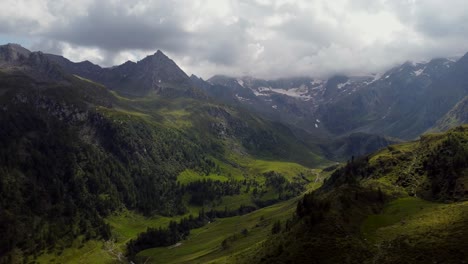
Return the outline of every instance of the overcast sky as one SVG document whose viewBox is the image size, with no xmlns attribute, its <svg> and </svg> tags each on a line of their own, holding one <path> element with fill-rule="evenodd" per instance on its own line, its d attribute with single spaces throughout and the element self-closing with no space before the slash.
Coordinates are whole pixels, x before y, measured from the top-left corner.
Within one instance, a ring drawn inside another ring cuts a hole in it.
<svg viewBox="0 0 468 264">
<path fill-rule="evenodd" d="M 13 42 L 21 44 L 30 49 L 63 55 L 74 61 L 89 60 L 102 66 L 112 66 L 130 60 L 137 61 L 159 49 L 169 56 L 188 73 L 208 78 L 215 74 L 240 75 L 250 75 L 267 78 L 294 76 L 308 76 L 323 77 L 337 73 L 356 75 L 377 72 L 407 60 L 419 61 L 439 57 L 460 56 L 468 51 L 468 3 L 464 0 L 241 0 L 235 1 L 211 0 L 0 0 L 0 41 L 4 43 Z"/>
</svg>

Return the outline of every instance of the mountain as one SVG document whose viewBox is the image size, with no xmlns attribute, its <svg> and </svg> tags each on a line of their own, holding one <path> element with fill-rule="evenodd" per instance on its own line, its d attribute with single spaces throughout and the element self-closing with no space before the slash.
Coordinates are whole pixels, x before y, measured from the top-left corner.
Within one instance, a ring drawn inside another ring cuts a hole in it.
<svg viewBox="0 0 468 264">
<path fill-rule="evenodd" d="M 40 52 L 31 52 L 17 44 L 8 44 L 0 46 L 0 66 L 4 71 L 13 72 L 22 72 L 40 81 L 64 81 L 64 72 L 59 66 L 49 61 L 44 53 Z"/>
<path fill-rule="evenodd" d="M 266 80 L 245 76 L 246 77 L 235 78 L 217 75 L 211 78 L 203 85 L 198 84 L 210 95 L 225 102 L 230 104 L 241 105 L 270 119 L 286 123 L 305 130 L 322 140 L 327 138 L 330 134 L 326 128 L 320 123 L 320 116 L 317 115 L 317 108 L 323 103 L 336 100 L 341 97 L 355 92 L 375 77 L 357 77 L 335 76 L 327 80 L 322 80 L 305 77 L 289 78 L 285 78 L 273 80 Z"/>
<path fill-rule="evenodd" d="M 373 134 L 359 133 L 353 133 L 346 136 L 340 137 L 330 142 L 326 142 L 321 145 L 325 152 L 327 157 L 331 160 L 345 160 L 351 157 L 356 156 L 360 156 L 365 155 L 386 147 L 386 146 L 402 142 L 401 140 L 396 139 L 377 135 Z"/>
<path fill-rule="evenodd" d="M 468 96 L 466 96 L 458 103 L 446 114 L 442 118 L 438 120 L 434 127 L 428 131 L 435 132 L 442 132 L 454 127 L 457 126 L 468 123 Z"/>
<path fill-rule="evenodd" d="M 126 210 L 148 216 L 181 217 L 205 205 L 219 204 L 222 198 L 242 194 L 252 210 L 277 202 L 299 193 L 309 180 L 290 177 L 295 184 L 281 189 L 281 193 L 265 183 L 268 176 L 262 171 L 277 166 L 292 166 L 307 174 L 307 169 L 295 162 L 308 166 L 317 166 L 328 161 L 321 156 L 320 148 L 302 141 L 285 125 L 268 121 L 242 109 L 220 104 L 205 96 L 174 96 L 174 90 L 192 94 L 203 93 L 182 83 L 189 78 L 182 72 L 176 71 L 173 62 L 160 52 L 137 63 L 127 63 L 114 69 L 103 69 L 88 62 L 62 65 L 68 63 L 66 59 L 37 52 L 27 52 L 17 46 L 8 45 L 1 47 L 0 86 L 0 207 L 0 263 L 32 262 L 37 256 L 85 244 L 90 240 L 109 240 L 113 232 L 107 218 Z M 93 74 L 106 80 L 120 71 L 129 73 L 128 77 L 119 88 L 136 94 L 130 84 L 144 84 L 152 78 L 161 78 L 161 85 L 153 86 L 154 90 L 141 97 L 124 97 L 91 78 Z M 225 214 L 237 214 L 240 205 Z M 251 169 L 258 163 L 261 169 Z"/>
<path fill-rule="evenodd" d="M 149 56 L 137 62 L 128 61 L 120 65 L 109 68 L 103 68 L 88 61 L 76 63 L 72 62 L 61 56 L 49 54 L 46 55 L 49 59 L 62 67 L 67 73 L 77 75 L 95 81 L 123 94 L 138 96 L 144 96 L 153 93 L 157 94 L 172 93 L 176 90 L 182 90 L 190 87 L 189 77 L 176 65 L 174 61 L 167 57 L 165 54 L 158 50 L 155 54 Z"/>
<path fill-rule="evenodd" d="M 421 63 L 417 64 L 409 62 L 394 68 L 385 73 L 379 78 L 362 89 L 358 92 L 327 104 L 321 105 L 319 111 L 324 123 L 332 133 L 337 134 L 347 133 L 351 131 L 381 134 L 408 139 L 416 136 L 418 134 L 409 134 L 407 130 L 409 126 L 414 125 L 414 120 L 410 119 L 424 103 L 424 99 L 429 96 L 427 92 L 428 87 L 437 77 L 429 75 L 432 68 L 438 67 L 445 63 L 448 67 L 440 69 L 447 72 L 451 65 L 451 61 L 439 60 L 433 60 L 427 64 Z M 427 69 L 429 73 L 424 73 Z"/>
<path fill-rule="evenodd" d="M 12 63 L 18 62 L 20 60 L 28 58 L 31 52 L 28 50 L 17 44 L 13 44 L 12 43 L 0 46 L 0 61 L 2 66 Z"/>
<path fill-rule="evenodd" d="M 241 105 L 272 120 L 277 120 L 305 130 L 321 141 L 355 133 L 364 133 L 404 139 L 414 139 L 432 126 L 468 93 L 466 89 L 467 63 L 467 55 L 456 62 L 446 59 L 434 59 L 428 62 L 415 63 L 407 62 L 384 73 L 361 77 L 333 76 L 325 81 L 311 78 L 290 78 L 274 80 L 263 80 L 250 77 L 235 78 L 223 76 L 214 76 L 201 86 L 210 95 L 231 104 Z"/>
<path fill-rule="evenodd" d="M 321 106 L 320 110 L 323 122 L 331 132 L 339 134 L 354 131 L 381 134 L 404 139 L 412 139 L 418 136 L 430 127 L 444 114 L 450 110 L 468 92 L 457 83 L 464 81 L 466 75 L 456 73 L 463 70 L 463 59 L 456 63 L 443 59 L 436 59 L 424 64 L 406 63 L 385 73 L 382 78 L 374 82 L 357 93 L 333 103 Z"/>
<path fill-rule="evenodd" d="M 295 214 L 289 219 L 278 222 L 269 239 L 242 257 L 237 263 L 443 263 L 465 263 L 468 259 L 468 255 L 466 251 L 468 223 L 468 186 L 465 184 L 468 178 L 468 126 L 464 125 L 451 130 L 443 134 L 427 134 L 417 141 L 390 146 L 373 154 L 351 160 L 345 165 L 334 172 L 321 188 L 304 196 L 297 204 Z"/>
<path fill-rule="evenodd" d="M 466 126 L 458 127 L 446 133 L 422 136 L 419 141 L 386 146 L 400 140 L 386 135 L 396 135 L 402 138 L 415 138 L 421 129 L 433 126 L 438 120 L 445 125 L 444 116 L 463 122 L 465 112 L 467 57 L 455 62 L 442 59 L 424 63 L 406 63 L 383 74 L 362 77 L 334 76 L 324 81 L 306 77 L 265 80 L 248 77 L 236 78 L 216 76 L 206 81 L 194 75 L 189 77 L 169 58 L 159 51 L 138 62 L 129 62 L 110 68 L 103 68 L 88 61 L 74 63 L 61 56 L 29 51 L 16 44 L 0 45 L 0 225 L 0 263 L 61 262 L 108 262 L 132 260 L 148 261 L 150 256 L 158 260 L 161 253 L 174 262 L 172 252 L 179 254 L 177 260 L 204 262 L 213 258 L 239 263 L 244 255 L 249 262 L 313 262 L 312 254 L 325 263 L 345 262 L 350 259 L 357 262 L 394 260 L 400 264 L 398 248 L 411 260 L 427 262 L 431 253 L 429 243 L 437 244 L 436 254 L 450 261 L 464 256 L 466 193 Z M 380 152 L 361 158 L 355 157 L 381 148 Z M 320 186 L 326 178 L 319 190 L 300 199 L 301 195 Z M 286 221 L 299 199 L 295 216 Z M 348 159 L 347 164 L 342 166 L 331 161 Z M 419 225 L 422 215 L 429 222 L 424 226 Z M 206 247 L 206 254 L 200 258 L 200 247 Z M 406 234 L 401 230 L 407 227 L 412 231 Z M 418 247 L 407 247 L 415 240 Z M 234 256 L 231 246 L 239 250 Z M 417 257 L 418 250 L 425 253 Z"/>
</svg>

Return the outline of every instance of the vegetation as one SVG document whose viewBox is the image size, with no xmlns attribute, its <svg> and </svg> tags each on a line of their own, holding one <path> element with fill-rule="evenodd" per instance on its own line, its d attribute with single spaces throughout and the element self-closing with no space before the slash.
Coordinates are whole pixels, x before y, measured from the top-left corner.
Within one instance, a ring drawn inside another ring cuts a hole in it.
<svg viewBox="0 0 468 264">
<path fill-rule="evenodd" d="M 461 126 L 442 134 L 424 135 L 419 141 L 391 146 L 372 155 L 360 158 L 353 158 L 343 167 L 335 171 L 322 187 L 307 195 L 297 203 L 297 208 L 293 217 L 289 219 L 283 232 L 277 232 L 278 228 L 272 228 L 273 236 L 243 258 L 243 262 L 270 263 L 453 263 L 462 263 L 468 260 L 466 252 L 468 215 L 466 183 L 468 166 L 466 151 L 468 144 L 468 126 Z"/>
<path fill-rule="evenodd" d="M 255 171 L 249 171 L 248 165 L 243 161 L 252 162 L 256 156 L 271 159 L 293 159 L 314 165 L 320 158 L 307 147 L 302 145 L 289 130 L 250 115 L 245 117 L 235 110 L 199 98 L 181 97 L 167 99 L 163 96 L 136 98 L 125 98 L 110 92 L 102 86 L 81 78 L 66 75 L 62 83 L 39 82 L 21 74 L 10 74 L 0 73 L 0 119 L 3 125 L 0 129 L 0 242 L 0 262 L 28 261 L 44 253 L 75 246 L 77 239 L 80 245 L 95 239 L 107 240 L 113 237 L 111 227 L 105 219 L 119 211 L 128 209 L 147 216 L 160 215 L 173 217 L 187 214 L 192 208 L 205 203 L 218 203 L 217 207 L 224 207 L 221 203 L 223 198 L 246 193 L 248 197 L 252 195 L 253 187 L 246 192 L 246 184 L 261 186 L 265 180 L 263 176 Z M 204 178 L 185 181 L 178 181 L 180 175 L 189 171 L 199 176 L 208 175 L 209 180 Z M 217 217 L 221 217 L 225 209 L 213 209 Z M 247 212 L 253 203 L 249 202 L 241 212 Z M 265 145 L 270 145 L 266 152 L 261 151 Z M 226 211 L 238 210 L 239 205 Z M 297 148 L 298 154 L 290 155 Z M 290 163 L 303 170 L 302 166 Z"/>
<path fill-rule="evenodd" d="M 169 224 L 167 228 L 148 228 L 146 232 L 139 234 L 135 240 L 130 240 L 127 245 L 127 254 L 130 259 L 134 259 L 137 253 L 143 250 L 150 248 L 174 245 L 179 241 L 187 237 L 190 233 L 190 229 L 198 228 L 206 224 L 208 220 L 202 211 L 196 219 L 191 215 L 187 218 L 181 219 L 179 223 L 172 221 Z"/>
<path fill-rule="evenodd" d="M 280 220 L 285 221 L 294 210 L 297 199 L 287 200 L 271 206 L 265 207 L 244 215 L 218 219 L 200 228 L 191 230 L 190 235 L 177 246 L 172 248 L 162 247 L 148 249 L 143 251 L 138 254 L 136 259 L 138 262 L 157 263 L 239 263 L 244 255 L 250 252 L 254 249 L 271 234 L 272 223 L 276 220 Z"/>
<path fill-rule="evenodd" d="M 304 166 L 326 165 L 319 147 L 301 140 L 287 127 L 264 120 L 243 110 L 218 104 L 193 88 L 170 86 L 160 94 L 136 98 L 123 97 L 92 81 L 76 76 L 68 76 L 53 64 L 47 64 L 55 79 L 34 80 L 19 73 L 0 73 L 0 237 L 0 263 L 61 262 L 111 262 L 120 261 L 179 263 L 240 263 L 244 262 L 273 263 L 376 263 L 420 263 L 437 262 L 458 263 L 467 260 L 466 249 L 468 203 L 468 126 L 460 126 L 446 133 L 425 135 L 418 141 L 389 146 L 371 155 L 351 159 L 342 166 L 336 164 L 319 171 Z M 329 157 L 364 151 L 388 144 L 393 139 L 354 134 L 334 143 L 338 151 L 323 150 Z"/>
</svg>

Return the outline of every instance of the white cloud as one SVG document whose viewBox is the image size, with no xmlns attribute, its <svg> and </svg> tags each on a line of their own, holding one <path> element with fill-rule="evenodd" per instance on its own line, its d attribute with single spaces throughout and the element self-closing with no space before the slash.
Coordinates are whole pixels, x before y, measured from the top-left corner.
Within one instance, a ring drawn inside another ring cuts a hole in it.
<svg viewBox="0 0 468 264">
<path fill-rule="evenodd" d="M 247 73 L 261 77 L 282 77 L 292 75 L 324 76 L 336 73 L 355 74 L 379 71 L 405 60 L 426 60 L 433 57 L 463 55 L 468 47 L 468 6 L 464 0 L 441 1 L 437 0 L 312 0 L 175 0 L 171 1 L 155 0 L 88 0 L 82 1 L 60 0 L 5 0 L 0 2 L 0 35 L 14 38 L 31 40 L 30 48 L 62 54 L 76 61 L 85 59 L 108 66 L 128 60 L 138 60 L 158 49 L 163 50 L 188 72 L 207 78 L 216 73 L 238 75 Z"/>
</svg>

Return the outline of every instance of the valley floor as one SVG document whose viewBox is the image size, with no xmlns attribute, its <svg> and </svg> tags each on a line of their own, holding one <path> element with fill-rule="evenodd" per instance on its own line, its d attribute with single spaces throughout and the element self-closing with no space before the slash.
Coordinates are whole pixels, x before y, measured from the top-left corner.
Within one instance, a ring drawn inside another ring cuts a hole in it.
<svg viewBox="0 0 468 264">
<path fill-rule="evenodd" d="M 200 228 L 191 230 L 189 237 L 172 246 L 148 249 L 137 254 L 138 262 L 151 263 L 236 263 L 239 258 L 253 250 L 271 234 L 271 227 L 275 221 L 283 221 L 290 218 L 296 207 L 299 196 L 285 201 L 276 203 L 244 215 L 217 219 Z M 132 211 L 124 210 L 106 218 L 106 222 L 110 224 L 114 241 L 105 241 L 93 240 L 84 242 L 82 237 L 75 240 L 71 248 L 58 248 L 40 255 L 35 261 L 42 263 L 126 263 L 127 261 L 124 256 L 126 243 L 137 237 L 139 233 L 146 231 L 148 227 L 154 228 L 167 227 L 171 220 L 177 221 L 192 214 L 196 216 L 202 207 L 190 205 L 188 212 L 184 215 L 172 217 L 157 216 L 147 217 Z M 225 163 L 219 162 L 222 171 L 227 173 L 203 175 L 191 170 L 184 171 L 179 175 L 178 180 L 181 184 L 186 184 L 204 179 L 224 181 L 232 180 L 254 179 L 258 182 L 263 183 L 264 179 L 261 174 L 272 171 L 283 174 L 290 182 L 298 174 L 303 173 L 307 178 L 309 182 L 306 187 L 308 192 L 319 187 L 324 179 L 329 173 L 323 172 L 319 169 L 310 169 L 295 163 L 287 162 L 246 159 L 241 160 L 237 159 L 236 162 L 243 165 L 241 168 L 235 168 Z M 246 193 L 244 191 L 237 195 L 224 196 L 221 200 L 208 207 L 218 210 L 235 210 L 241 205 L 254 205 L 251 198 L 251 191 Z M 278 194 L 268 191 L 262 199 L 274 198 Z"/>
</svg>

